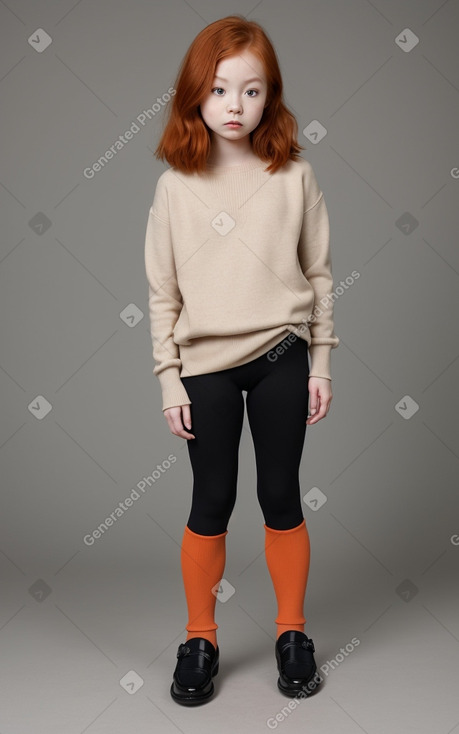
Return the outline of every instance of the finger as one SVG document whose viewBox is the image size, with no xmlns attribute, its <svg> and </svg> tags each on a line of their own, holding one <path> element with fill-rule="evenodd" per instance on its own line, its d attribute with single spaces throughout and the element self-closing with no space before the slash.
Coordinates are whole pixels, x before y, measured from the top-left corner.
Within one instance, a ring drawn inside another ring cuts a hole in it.
<svg viewBox="0 0 459 734">
<path fill-rule="evenodd" d="M 181 410 L 176 411 L 170 411 L 165 413 L 165 416 L 168 423 L 169 428 L 172 434 L 186 439 L 191 439 L 195 438 L 195 435 L 185 430 L 182 423 Z"/>
<path fill-rule="evenodd" d="M 320 404 L 319 410 L 312 416 L 308 418 L 306 422 L 307 422 L 308 425 L 312 425 L 318 422 L 323 418 L 326 416 L 327 411 L 326 404 Z"/>
<path fill-rule="evenodd" d="M 183 438 L 187 440 L 194 439 L 195 435 L 186 431 L 183 429 L 176 431 L 175 434 L 176 435 Z"/>
<path fill-rule="evenodd" d="M 190 405 L 186 404 L 182 406 L 182 415 L 183 423 L 188 429 L 191 428 L 191 412 Z"/>
<path fill-rule="evenodd" d="M 314 417 L 318 420 L 320 420 L 326 416 L 328 408 L 326 403 L 321 403 L 320 408 L 318 412 Z"/>
<path fill-rule="evenodd" d="M 174 416 L 173 423 L 173 434 L 186 439 L 195 438 L 194 434 L 191 433 L 185 430 L 184 425 L 183 427 L 181 412 Z"/>
</svg>

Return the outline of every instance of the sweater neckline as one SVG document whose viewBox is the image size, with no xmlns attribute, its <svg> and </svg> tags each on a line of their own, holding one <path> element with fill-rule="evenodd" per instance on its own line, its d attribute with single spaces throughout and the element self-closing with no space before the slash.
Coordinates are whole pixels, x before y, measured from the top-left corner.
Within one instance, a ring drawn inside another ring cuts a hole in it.
<svg viewBox="0 0 459 734">
<path fill-rule="evenodd" d="M 250 160 L 250 161 L 235 165 L 225 165 L 207 164 L 207 170 L 212 173 L 236 173 L 243 172 L 254 169 L 268 166 L 270 163 L 259 159 L 256 161 Z"/>
</svg>

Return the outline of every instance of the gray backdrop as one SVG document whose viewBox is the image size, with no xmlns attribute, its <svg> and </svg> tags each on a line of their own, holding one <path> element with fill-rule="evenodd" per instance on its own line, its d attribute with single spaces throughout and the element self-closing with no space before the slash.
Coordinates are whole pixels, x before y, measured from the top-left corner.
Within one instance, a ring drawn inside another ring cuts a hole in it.
<svg viewBox="0 0 459 734">
<path fill-rule="evenodd" d="M 457 602 L 459 543 L 458 482 L 458 186 L 458 2 L 374 0 L 236 3 L 173 0 L 165 4 L 144 1 L 10 2 L 0 4 L 2 129 L 0 206 L 3 218 L 0 274 L 2 415 L 0 449 L 2 471 L 0 657 L 2 664 L 1 734 L 125 732 L 270 731 L 445 733 L 459 730 L 459 710 L 456 700 L 459 630 Z M 226 595 L 216 606 L 221 661 L 214 700 L 193 710 L 178 706 L 168 695 L 178 643 L 185 639 L 186 609 L 180 569 L 180 544 L 190 507 L 192 475 L 185 441 L 171 435 L 162 413 L 159 381 L 154 377 L 144 262 L 144 235 L 157 178 L 166 167 L 152 156 L 163 125 L 164 102 L 188 46 L 204 26 L 235 11 L 261 23 L 276 46 L 285 85 L 285 100 L 298 119 L 299 139 L 323 189 L 330 216 L 333 272 L 337 294 L 334 328 L 342 343 L 332 352 L 333 400 L 328 418 L 308 428 L 300 477 L 305 516 L 311 539 L 311 566 L 305 603 L 306 633 L 313 637 L 324 683 L 320 694 L 291 706 L 278 690 L 274 653 L 276 601 L 265 561 L 263 518 L 257 502 L 253 444 L 246 419 L 241 441 L 238 497 L 227 537 Z M 93 531 L 131 495 L 133 500 L 98 539 Z M 118 140 L 122 144 L 97 172 L 93 166 Z"/>
</svg>

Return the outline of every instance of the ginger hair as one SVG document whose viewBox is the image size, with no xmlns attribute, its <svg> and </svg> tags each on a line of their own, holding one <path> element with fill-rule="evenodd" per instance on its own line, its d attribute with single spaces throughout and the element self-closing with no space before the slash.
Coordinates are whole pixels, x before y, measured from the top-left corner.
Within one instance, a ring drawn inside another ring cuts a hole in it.
<svg viewBox="0 0 459 734">
<path fill-rule="evenodd" d="M 205 27 L 196 37 L 189 48 L 180 66 L 174 88 L 176 92 L 168 103 L 167 121 L 154 155 L 183 173 L 204 172 L 211 149 L 210 132 L 201 115 L 200 104 L 211 91 L 217 65 L 220 60 L 248 50 L 258 57 L 263 65 L 267 80 L 267 91 L 266 106 L 259 124 L 250 134 L 253 152 L 262 160 L 271 163 L 265 170 L 274 173 L 290 159 L 295 160 L 303 147 L 297 142 L 298 126 L 295 117 L 287 108 L 283 99 L 283 84 L 276 52 L 269 38 L 260 25 L 239 15 L 233 15 L 218 20 Z"/>
</svg>

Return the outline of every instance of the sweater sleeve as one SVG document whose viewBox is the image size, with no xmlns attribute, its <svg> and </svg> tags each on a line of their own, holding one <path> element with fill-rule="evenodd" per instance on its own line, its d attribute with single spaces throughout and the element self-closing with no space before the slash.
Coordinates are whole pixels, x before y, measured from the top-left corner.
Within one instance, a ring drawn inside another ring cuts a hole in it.
<svg viewBox="0 0 459 734">
<path fill-rule="evenodd" d="M 154 363 L 153 374 L 159 378 L 162 393 L 162 410 L 172 407 L 192 403 L 180 378 L 181 363 L 178 346 L 173 339 L 173 330 L 181 310 L 183 301 L 178 287 L 167 208 L 167 195 L 159 178 L 154 200 L 149 212 L 145 241 L 145 260 L 146 274 L 149 286 L 149 311 Z"/>
<path fill-rule="evenodd" d="M 331 350 L 339 345 L 339 338 L 334 334 L 333 311 L 333 300 L 331 296 L 333 289 L 332 271 L 329 240 L 329 217 L 323 194 L 311 167 L 308 177 L 303 220 L 298 249 L 299 259 L 304 276 L 312 286 L 315 295 L 313 313 L 308 322 L 311 334 L 310 355 L 311 360 L 309 376 L 326 378 L 331 380 L 330 363 Z"/>
</svg>

